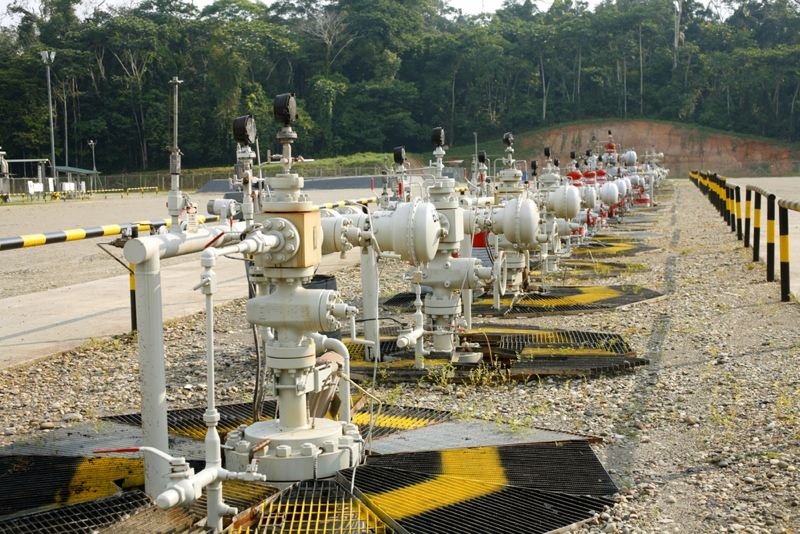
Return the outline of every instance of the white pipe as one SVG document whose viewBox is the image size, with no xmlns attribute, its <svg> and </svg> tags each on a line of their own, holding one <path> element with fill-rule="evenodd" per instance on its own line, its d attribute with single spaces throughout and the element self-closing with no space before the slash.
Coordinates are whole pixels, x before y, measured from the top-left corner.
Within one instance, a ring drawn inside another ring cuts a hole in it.
<svg viewBox="0 0 800 534">
<path fill-rule="evenodd" d="M 218 226 L 208 229 L 204 228 L 195 233 L 171 234 L 142 237 L 130 240 L 125 246 L 124 253 L 127 260 L 134 265 L 134 274 L 137 281 L 136 302 L 137 309 L 138 343 L 142 401 L 142 428 L 144 445 L 168 452 L 168 436 L 162 302 L 160 267 L 160 258 L 176 256 L 200 251 L 215 237 L 225 233 L 214 244 L 223 244 L 239 236 L 235 233 L 226 235 L 227 227 Z M 145 457 L 145 492 L 153 498 L 163 492 L 168 483 L 169 465 L 162 460 Z"/>
<path fill-rule="evenodd" d="M 362 311 L 364 319 L 364 338 L 374 343 L 366 346 L 367 361 L 381 361 L 380 346 L 379 305 L 379 283 L 377 265 L 377 257 L 374 246 L 370 242 L 369 246 L 363 247 L 360 258 L 362 285 Z"/>
<path fill-rule="evenodd" d="M 168 453 L 168 436 L 166 390 L 164 355 L 160 259 L 157 254 L 147 260 L 134 265 L 134 273 L 136 281 L 136 300 L 139 362 L 142 398 L 141 403 L 142 437 L 145 445 Z M 164 492 L 168 484 L 169 463 L 157 456 L 145 457 L 145 492 L 152 497 Z"/>
<path fill-rule="evenodd" d="M 466 321 L 466 328 L 471 329 L 472 327 L 472 312 L 473 290 L 469 288 L 465 288 L 462 295 L 463 315 Z M 473 228 L 467 233 L 462 241 L 460 256 L 463 257 L 472 257 L 473 253 L 473 239 L 475 229 Z"/>
</svg>

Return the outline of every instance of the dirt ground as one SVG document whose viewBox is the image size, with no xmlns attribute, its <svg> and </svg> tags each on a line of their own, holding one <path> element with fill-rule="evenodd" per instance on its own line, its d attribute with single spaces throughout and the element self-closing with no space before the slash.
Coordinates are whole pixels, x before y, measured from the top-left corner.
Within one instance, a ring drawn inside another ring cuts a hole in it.
<svg viewBox="0 0 800 534">
<path fill-rule="evenodd" d="M 625 148 L 633 148 L 641 155 L 654 148 L 665 155 L 664 163 L 675 177 L 685 176 L 690 169 L 709 169 L 723 174 L 737 176 L 790 174 L 795 172 L 800 155 L 796 147 L 767 140 L 746 138 L 741 136 L 724 134 L 687 125 L 641 120 L 609 120 L 576 124 L 562 125 L 527 136 L 517 136 L 516 145 L 518 157 L 541 157 L 543 146 L 551 146 L 555 155 L 565 160 L 570 151 L 574 150 L 582 153 L 591 146 L 592 137 L 603 143 L 607 141 L 607 130 L 611 130 L 617 143 Z"/>
</svg>

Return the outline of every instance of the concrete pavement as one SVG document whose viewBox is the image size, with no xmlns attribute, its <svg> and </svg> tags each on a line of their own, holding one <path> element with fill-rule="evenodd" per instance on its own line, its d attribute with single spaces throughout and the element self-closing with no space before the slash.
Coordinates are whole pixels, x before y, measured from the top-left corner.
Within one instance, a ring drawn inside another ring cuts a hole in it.
<svg viewBox="0 0 800 534">
<path fill-rule="evenodd" d="M 129 275 L 120 275 L 80 284 L 0 299 L 0 369 L 24 363 L 59 352 L 72 349 L 91 339 L 120 334 L 130 331 Z M 199 280 L 201 270 L 198 255 L 188 260 L 162 268 L 162 282 L 163 314 L 165 320 L 186 316 L 204 310 L 204 296 L 192 289 Z M 248 295 L 243 262 L 221 257 L 215 269 L 218 276 L 218 289 L 214 300 L 218 304 Z M 360 251 L 356 249 L 350 251 L 344 261 L 336 254 L 326 255 L 318 272 L 324 274 L 358 263 Z"/>
</svg>

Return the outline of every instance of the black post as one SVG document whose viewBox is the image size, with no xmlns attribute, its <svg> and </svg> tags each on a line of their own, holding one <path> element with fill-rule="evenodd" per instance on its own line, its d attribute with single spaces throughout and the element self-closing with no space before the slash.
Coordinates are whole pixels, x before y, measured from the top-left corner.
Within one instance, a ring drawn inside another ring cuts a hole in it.
<svg viewBox="0 0 800 534">
<path fill-rule="evenodd" d="M 130 302 L 131 324 L 131 332 L 137 332 L 136 302 L 135 273 L 135 267 L 133 264 L 129 264 L 129 286 Z M 138 238 L 138 226 L 134 224 L 131 228 L 131 238 Z"/>
<path fill-rule="evenodd" d="M 788 302 L 790 299 L 789 240 L 788 209 L 781 206 L 779 209 L 780 260 L 780 274 L 781 296 L 781 302 Z"/>
<path fill-rule="evenodd" d="M 741 241 L 743 238 L 743 229 L 741 211 L 741 193 L 740 186 L 736 185 L 734 190 L 735 196 L 736 225 L 737 239 Z"/>
<path fill-rule="evenodd" d="M 774 194 L 769 194 L 767 198 L 767 281 L 775 281 L 775 200 L 776 198 Z"/>
<path fill-rule="evenodd" d="M 760 257 L 760 241 L 761 219 L 761 203 L 762 195 L 758 192 L 755 193 L 754 215 L 753 222 L 754 222 L 753 239 L 753 262 L 758 262 Z"/>
<path fill-rule="evenodd" d="M 750 246 L 751 212 L 751 201 L 752 193 L 750 189 L 746 189 L 745 196 L 745 208 L 744 235 L 744 245 L 746 249 Z"/>
</svg>

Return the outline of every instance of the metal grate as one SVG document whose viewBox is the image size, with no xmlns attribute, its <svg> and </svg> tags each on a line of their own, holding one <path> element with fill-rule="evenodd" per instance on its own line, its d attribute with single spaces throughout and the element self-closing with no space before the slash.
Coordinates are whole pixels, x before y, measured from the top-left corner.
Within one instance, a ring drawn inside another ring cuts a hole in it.
<svg viewBox="0 0 800 534">
<path fill-rule="evenodd" d="M 485 324 L 474 327 L 463 336 L 470 341 L 484 346 L 488 340 L 492 347 L 517 353 L 522 357 L 542 356 L 558 354 L 599 354 L 632 355 L 634 351 L 620 334 L 571 330 L 556 330 L 532 328 L 528 326 Z"/>
<path fill-rule="evenodd" d="M 605 374 L 615 374 L 633 370 L 636 367 L 647 365 L 650 363 L 648 359 L 629 357 L 617 357 L 597 356 L 587 357 L 566 356 L 562 357 L 538 357 L 532 360 L 515 362 L 508 368 L 509 377 L 516 380 L 523 380 L 536 376 L 599 376 Z"/>
<path fill-rule="evenodd" d="M 151 501 L 142 491 L 136 490 L 105 498 L 52 510 L 18 516 L 4 520 L 0 520 L 0 534 L 52 534 L 93 533 L 100 529 L 113 524 L 129 515 L 147 507 L 151 506 Z M 46 474 L 42 472 L 39 476 L 44 479 Z"/>
<path fill-rule="evenodd" d="M 499 462 L 502 466 L 502 481 L 511 485 L 556 492 L 600 496 L 613 495 L 617 490 L 612 480 L 599 461 L 586 440 L 519 444 L 465 449 L 465 458 L 487 454 L 496 454 Z M 442 451 L 425 451 L 382 455 L 368 458 L 366 465 L 388 469 L 407 471 L 436 475 L 446 474 L 450 476 L 469 479 L 479 478 L 488 482 L 498 483 L 497 479 L 491 479 L 491 472 L 482 471 L 482 462 L 463 462 L 443 470 Z"/>
<path fill-rule="evenodd" d="M 583 279 L 617 277 L 632 273 L 645 271 L 649 269 L 647 265 L 639 263 L 606 262 L 583 260 L 564 260 L 558 262 L 558 271 L 546 275 L 549 279 L 556 278 L 560 279 L 573 278 Z M 543 275 L 540 269 L 541 267 L 539 262 L 532 262 L 531 271 L 530 275 L 535 279 L 540 279 Z"/>
<path fill-rule="evenodd" d="M 406 430 L 411 430 L 444 422 L 451 419 L 451 413 L 446 411 L 424 408 L 389 405 L 382 408 L 380 416 L 376 419 L 372 434 L 373 439 L 379 439 Z M 353 422 L 361 427 L 364 434 L 370 421 L 369 409 L 365 407 L 356 412 L 352 418 Z M 376 407 L 372 414 L 377 414 Z"/>
<path fill-rule="evenodd" d="M 495 309 L 491 297 L 480 298 L 473 303 L 472 311 L 476 315 L 515 317 L 541 316 L 605 310 L 627 305 L 661 296 L 659 292 L 639 286 L 631 285 L 621 285 L 619 286 L 575 286 L 550 288 L 545 293 L 529 293 L 516 298 L 506 297 L 500 299 L 500 309 Z"/>
<path fill-rule="evenodd" d="M 375 421 L 372 436 L 378 438 L 390 435 L 405 430 L 414 429 L 448 420 L 450 416 L 450 412 L 428 409 L 391 405 L 383 407 L 380 417 Z M 200 440 L 205 439 L 206 426 L 203 420 L 204 407 L 168 411 L 169 432 Z M 218 406 L 219 411 L 226 414 L 226 426 L 233 430 L 242 424 L 252 424 L 251 405 L 243 403 Z M 355 411 L 352 417 L 353 423 L 366 428 L 370 421 L 369 407 L 365 406 Z M 106 418 L 120 423 L 141 426 L 141 414 L 128 414 L 126 415 L 110 416 Z M 275 400 L 264 402 L 264 413 L 271 417 L 275 415 Z"/>
<path fill-rule="evenodd" d="M 32 509 L 71 505 L 113 495 L 124 489 L 132 489 L 144 484 L 143 460 L 138 458 L 102 457 L 98 458 L 34 455 L 0 456 L 0 516 L 13 514 Z"/>
<path fill-rule="evenodd" d="M 231 534 L 259 533 L 282 534 L 302 534 L 319 533 L 342 534 L 388 534 L 394 532 L 371 510 L 352 494 L 333 480 L 316 480 L 297 483 L 284 490 L 259 506 L 252 521 L 245 521 L 224 531 Z"/>
<path fill-rule="evenodd" d="M 646 245 L 639 241 L 630 241 L 621 239 L 612 241 L 607 241 L 593 239 L 572 248 L 572 254 L 576 256 L 590 256 L 594 257 L 603 256 L 624 256 L 635 255 L 649 251 L 657 250 L 657 247 Z"/>
<path fill-rule="evenodd" d="M 171 434 L 198 440 L 204 440 L 208 428 L 203 421 L 204 407 L 193 408 L 170 410 L 168 414 L 168 429 Z M 220 416 L 220 420 L 218 424 L 218 431 L 223 442 L 226 434 L 244 424 L 247 425 L 252 424 L 252 404 L 246 403 L 217 406 Z M 134 426 L 141 426 L 141 413 L 107 416 L 102 419 Z M 268 400 L 263 402 L 262 413 L 262 419 L 270 419 L 274 417 L 276 409 L 276 400 Z"/>
<path fill-rule="evenodd" d="M 421 453 L 401 453 L 370 459 L 366 465 L 340 472 L 338 479 L 344 483 L 354 480 L 357 495 L 363 497 L 368 505 L 409 532 L 420 533 L 449 533 L 456 527 L 459 532 L 550 532 L 590 518 L 614 501 L 609 497 L 617 490 L 587 443 L 552 443 L 547 443 L 445 450 Z"/>
</svg>

